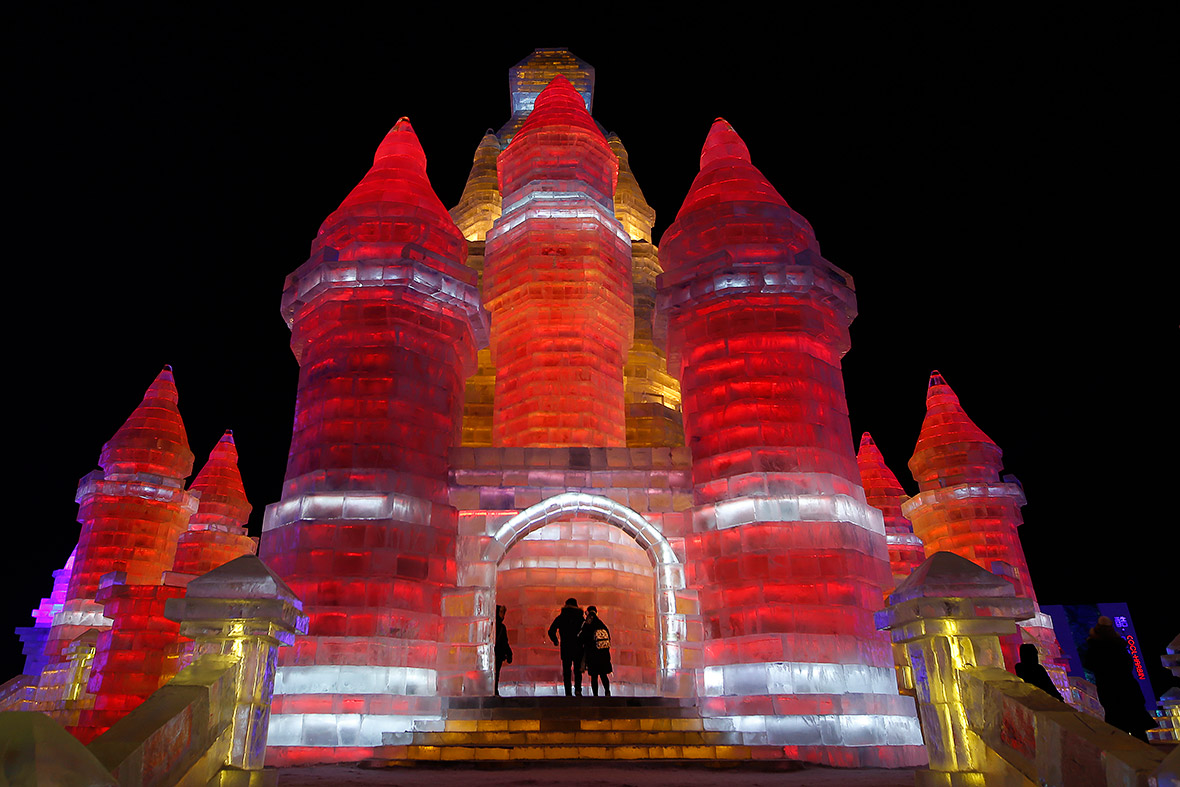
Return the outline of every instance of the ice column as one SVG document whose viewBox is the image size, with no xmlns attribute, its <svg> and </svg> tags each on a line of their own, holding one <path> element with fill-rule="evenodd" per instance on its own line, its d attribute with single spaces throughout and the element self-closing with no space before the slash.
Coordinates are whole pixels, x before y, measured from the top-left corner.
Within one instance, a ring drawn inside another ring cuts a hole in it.
<svg viewBox="0 0 1180 787">
<path fill-rule="evenodd" d="M 930 375 L 926 400 L 928 408 L 909 467 L 921 491 L 902 505 L 902 513 L 912 521 L 915 533 L 922 539 L 929 554 L 941 551 L 953 552 L 994 573 L 1002 575 L 1015 586 L 1018 596 L 1032 600 L 1035 614 L 1019 626 L 1038 645 L 1043 663 L 1064 697 L 1069 695 L 1068 680 L 1050 617 L 1040 612 L 1017 528 L 1023 522 L 1020 509 L 1027 502 L 1022 487 L 1013 479 L 1000 480 L 1002 450 L 968 417 L 957 396 L 937 370 Z M 1004 641 L 1009 668 L 1015 663 L 1021 637 L 1015 636 Z"/>
<path fill-rule="evenodd" d="M 321 226 L 308 261 L 286 279 L 282 311 L 292 331 L 292 348 L 301 366 L 295 421 L 282 499 L 266 511 L 260 554 L 303 600 L 310 620 L 309 633 L 282 653 L 270 740 L 277 761 L 352 759 L 381 742 L 381 733 L 408 728 L 409 718 L 437 712 L 436 659 L 441 632 L 441 593 L 455 582 L 456 511 L 447 504 L 448 453 L 460 433 L 464 379 L 475 370 L 476 348 L 486 343 L 487 323 L 476 286 L 476 273 L 464 265 L 467 244 L 427 180 L 425 154 L 408 120 L 399 120 L 378 148 L 370 171 Z"/>
<path fill-rule="evenodd" d="M 630 241 L 613 211 L 613 200 L 618 168 L 617 158 L 588 112 L 583 98 L 564 76 L 556 76 L 536 99 L 531 113 L 498 161 L 503 213 L 488 234 L 484 291 L 493 318 L 491 348 L 497 371 L 492 441 L 503 446 L 625 446 L 625 416 L 622 369 L 633 331 Z"/>
<path fill-rule="evenodd" d="M 872 616 L 890 576 L 882 514 L 866 504 L 854 455 L 840 365 L 849 344 L 848 327 L 856 311 L 850 277 L 821 257 L 809 222 L 793 211 L 751 162 L 747 147 L 725 120 L 715 121 L 701 153 L 701 168 L 675 220 L 661 240 L 658 310 L 667 322 L 669 368 L 682 382 L 685 433 L 694 458 L 694 531 L 687 540 L 690 586 L 699 588 L 706 635 L 701 708 L 715 728 L 736 729 L 747 743 L 783 746 L 788 757 L 845 766 L 911 764 L 925 759 L 913 699 L 898 696 L 889 642 L 875 630 Z"/>
</svg>

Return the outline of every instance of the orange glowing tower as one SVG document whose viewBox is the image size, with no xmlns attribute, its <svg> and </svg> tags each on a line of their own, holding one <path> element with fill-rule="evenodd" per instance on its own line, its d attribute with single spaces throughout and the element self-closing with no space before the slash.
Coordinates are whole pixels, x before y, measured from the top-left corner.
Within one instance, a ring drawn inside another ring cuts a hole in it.
<svg viewBox="0 0 1180 787">
<path fill-rule="evenodd" d="M 912 526 L 902 513 L 901 506 L 908 498 L 894 473 L 888 468 L 880 451 L 869 433 L 865 431 L 861 438 L 857 459 L 860 475 L 868 503 L 882 512 L 884 518 L 892 581 L 886 589 L 886 596 L 910 575 L 914 569 L 924 561 L 926 556 L 922 540 L 914 534 Z"/>
<path fill-rule="evenodd" d="M 1027 502 L 1022 487 L 1013 479 L 1000 480 L 1002 450 L 968 417 L 957 396 L 937 370 L 931 373 L 926 399 L 927 411 L 909 467 L 921 491 L 902 505 L 902 513 L 911 520 L 916 535 L 925 543 L 927 554 L 950 551 L 1006 578 L 1015 586 L 1018 596 L 1033 600 L 1035 616 L 1020 623 L 1020 629 L 1038 644 L 1043 660 L 1063 694 L 1069 690 L 1063 671 L 1057 663 L 1061 653 L 1049 618 L 1039 609 L 1017 528 L 1023 521 L 1020 509 Z M 1019 641 L 1002 642 L 1009 668 L 1015 662 Z"/>
<path fill-rule="evenodd" d="M 496 370 L 493 444 L 506 446 L 626 446 L 623 364 L 633 336 L 630 239 L 614 213 L 613 198 L 620 164 L 614 152 L 588 112 L 583 96 L 560 74 L 537 96 L 533 109 L 497 162 L 503 213 L 486 237 L 485 302 L 492 315 L 491 351 Z"/>
<path fill-rule="evenodd" d="M 425 711 L 438 712 L 435 682 L 443 589 L 455 584 L 456 511 L 447 504 L 448 452 L 459 436 L 465 377 L 475 370 L 476 348 L 486 343 L 486 315 L 480 304 L 475 273 L 463 264 L 468 244 L 436 196 L 426 176 L 426 157 L 408 119 L 398 121 L 377 149 L 372 168 L 319 229 L 308 261 L 287 278 L 282 304 L 300 371 L 295 422 L 282 498 L 266 510 L 260 554 L 302 600 L 310 619 L 309 634 L 282 653 L 270 730 L 271 746 L 320 746 L 346 758 L 362 729 L 371 738 Z"/>
<path fill-rule="evenodd" d="M 841 765 L 876 765 L 921 759 L 921 736 L 911 700 L 898 696 L 889 642 L 874 629 L 873 617 L 889 579 L 888 553 L 880 514 L 866 503 L 853 450 L 841 370 L 856 307 L 851 278 L 822 257 L 809 223 L 792 209 L 752 163 L 746 145 L 726 121 L 718 119 L 709 133 L 701 154 L 699 172 L 675 220 L 662 239 L 659 309 L 667 319 L 669 368 L 682 382 L 685 434 L 691 451 L 694 489 L 693 530 L 686 543 L 690 584 L 699 588 L 705 630 L 702 714 L 728 717 L 741 729 L 755 729 L 792 757 Z"/>
</svg>

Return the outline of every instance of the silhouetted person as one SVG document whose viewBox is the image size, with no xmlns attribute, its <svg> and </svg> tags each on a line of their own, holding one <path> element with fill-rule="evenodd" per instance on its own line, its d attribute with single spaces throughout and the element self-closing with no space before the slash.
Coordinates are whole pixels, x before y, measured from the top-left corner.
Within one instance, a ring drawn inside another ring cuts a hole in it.
<svg viewBox="0 0 1180 787">
<path fill-rule="evenodd" d="M 613 671 L 610 656 L 610 630 L 598 617 L 596 606 L 592 605 L 586 608 L 586 617 L 579 636 L 584 652 L 586 667 L 590 676 L 591 688 L 594 696 L 598 696 L 598 684 L 601 679 L 605 697 L 610 697 L 611 693 L 608 675 Z"/>
<path fill-rule="evenodd" d="M 1110 618 L 1102 615 L 1090 632 L 1082 659 L 1083 666 L 1094 674 L 1098 697 L 1104 709 L 1106 722 L 1142 740 L 1147 741 L 1146 730 L 1153 726 L 1153 721 L 1144 708 L 1144 697 L 1134 676 L 1134 666 L 1127 650 L 1125 640 L 1117 633 Z"/>
<path fill-rule="evenodd" d="M 494 648 L 495 662 L 495 695 L 499 696 L 499 686 L 501 669 L 504 662 L 511 664 L 513 659 L 512 652 L 508 639 L 508 634 L 504 620 L 507 608 L 503 605 L 496 605 L 496 622 Z"/>
<path fill-rule="evenodd" d="M 584 621 L 583 613 L 575 598 L 569 598 L 560 612 L 548 629 L 548 635 L 554 645 L 560 644 L 560 649 L 565 695 L 571 697 L 571 671 L 573 672 L 574 684 L 577 696 L 582 696 L 581 678 L 581 667 L 582 649 L 578 636 Z M 560 643 L 558 637 L 560 632 Z"/>
<path fill-rule="evenodd" d="M 1015 666 L 1016 675 L 1024 681 L 1041 689 L 1059 701 L 1065 701 L 1051 679 L 1045 667 L 1039 663 L 1039 654 L 1035 644 L 1025 643 L 1020 646 L 1020 660 Z"/>
</svg>

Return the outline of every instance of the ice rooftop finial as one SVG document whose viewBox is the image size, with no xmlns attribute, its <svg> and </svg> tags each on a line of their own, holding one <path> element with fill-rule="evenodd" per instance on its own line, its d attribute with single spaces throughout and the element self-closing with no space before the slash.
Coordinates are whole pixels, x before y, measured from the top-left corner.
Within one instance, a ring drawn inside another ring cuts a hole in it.
<svg viewBox="0 0 1180 787">
<path fill-rule="evenodd" d="M 110 440 L 104 445 L 98 463 L 107 474 L 147 473 L 172 478 L 186 478 L 192 471 L 194 456 L 190 450 L 184 425 L 177 407 L 178 394 L 171 368 L 164 366 L 147 390 L 142 401 Z"/>
<path fill-rule="evenodd" d="M 729 123 L 722 118 L 716 118 L 708 134 L 702 150 L 700 162 L 700 169 L 704 170 L 709 165 L 727 158 L 736 159 L 747 162 L 751 161 L 750 153 L 744 142 Z"/>
</svg>

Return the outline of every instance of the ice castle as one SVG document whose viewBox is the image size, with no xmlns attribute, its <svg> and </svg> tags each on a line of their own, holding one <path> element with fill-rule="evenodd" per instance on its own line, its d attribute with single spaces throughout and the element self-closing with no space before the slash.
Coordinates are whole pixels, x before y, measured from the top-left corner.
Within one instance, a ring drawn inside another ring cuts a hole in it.
<svg viewBox="0 0 1180 787">
<path fill-rule="evenodd" d="M 699 172 L 658 249 L 651 235 L 655 217 L 630 169 L 626 148 L 593 119 L 594 70 L 565 49 L 539 49 L 510 70 L 511 118 L 479 143 L 461 201 L 448 212 L 427 180 L 424 153 L 408 119 L 399 120 L 378 148 L 372 168 L 319 229 L 308 260 L 286 278 L 281 303 L 300 368 L 294 429 L 281 499 L 267 507 L 258 554 L 303 602 L 310 629 L 278 654 L 267 755 L 273 763 L 360 760 L 420 724 L 445 723 L 454 699 L 492 694 L 494 607 L 505 604 L 515 660 L 502 671 L 501 692 L 516 697 L 562 694 L 559 661 L 544 632 L 566 596 L 595 606 L 612 628 L 615 695 L 683 698 L 710 731 L 796 759 L 839 765 L 911 765 L 926 759 L 908 680 L 872 615 L 928 553 L 949 550 L 1009 579 L 1026 599 L 1034 596 L 1016 530 L 1024 497 L 1018 484 L 1000 480 L 1000 449 L 971 421 L 941 375 L 931 376 L 927 416 L 910 466 L 922 491 L 908 499 L 868 434 L 855 454 L 840 368 L 856 307 L 852 277 L 823 257 L 811 227 L 761 174 L 736 130 L 719 118 L 704 138 Z M 171 370 L 163 371 L 79 488 L 80 543 L 22 637 L 28 658 L 24 708 L 50 711 L 82 739 L 93 738 L 169 678 L 186 659 L 186 646 L 162 611 L 191 579 L 254 549 L 232 435 L 226 434 L 191 487 L 184 484 L 193 467 Z M 1051 625 L 1039 614 L 1023 624 L 1051 664 L 1057 655 Z"/>
</svg>

